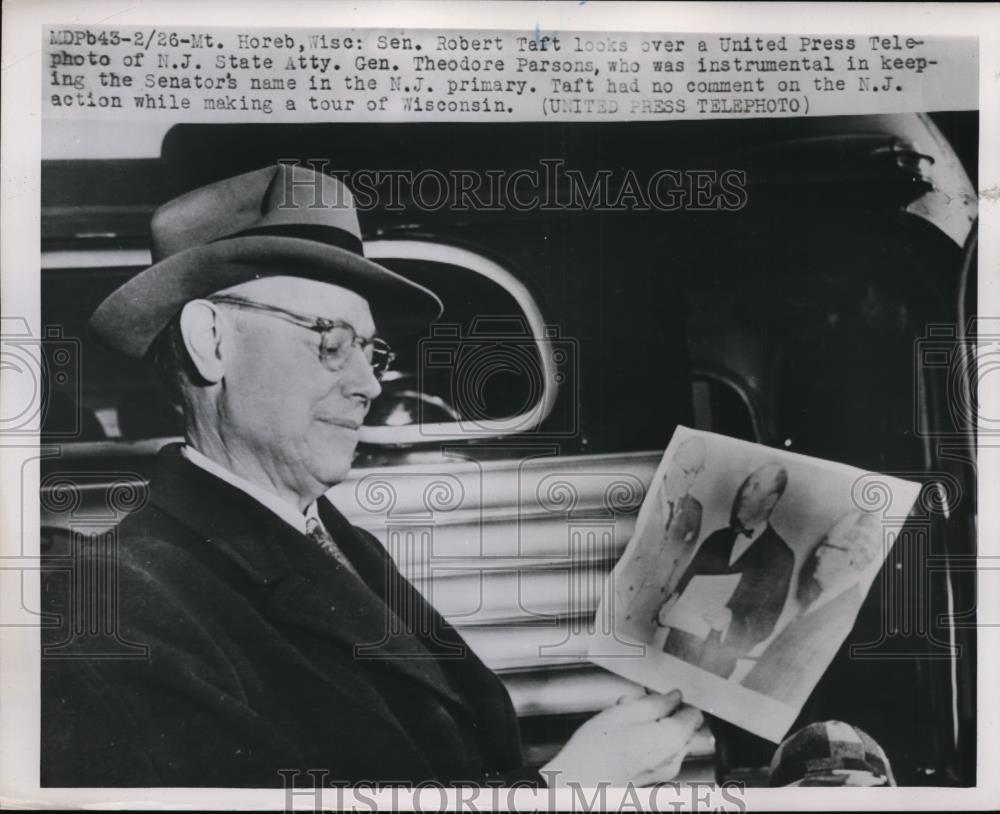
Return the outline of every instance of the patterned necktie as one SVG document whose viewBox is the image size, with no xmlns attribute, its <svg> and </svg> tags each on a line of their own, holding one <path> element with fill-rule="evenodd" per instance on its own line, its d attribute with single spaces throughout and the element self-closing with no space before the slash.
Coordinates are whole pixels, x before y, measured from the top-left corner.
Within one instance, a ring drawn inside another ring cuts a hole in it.
<svg viewBox="0 0 1000 814">
<path fill-rule="evenodd" d="M 350 572 L 357 576 L 357 572 L 337 545 L 318 519 L 314 517 L 309 517 L 306 522 L 306 536 Z"/>
</svg>

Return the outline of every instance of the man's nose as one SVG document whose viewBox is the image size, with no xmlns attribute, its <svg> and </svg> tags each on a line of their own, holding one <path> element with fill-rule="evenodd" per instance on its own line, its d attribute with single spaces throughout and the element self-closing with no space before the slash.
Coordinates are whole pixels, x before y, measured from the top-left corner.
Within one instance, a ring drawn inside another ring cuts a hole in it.
<svg viewBox="0 0 1000 814">
<path fill-rule="evenodd" d="M 363 394 L 369 401 L 373 400 L 381 394 L 382 390 L 380 382 L 371 365 L 366 362 L 364 364 L 365 374 L 363 388 L 364 386 Z"/>
<path fill-rule="evenodd" d="M 350 373 L 349 384 L 352 395 L 362 396 L 370 401 L 378 397 L 383 390 L 371 364 L 359 349 L 355 350 L 348 368 Z"/>
</svg>

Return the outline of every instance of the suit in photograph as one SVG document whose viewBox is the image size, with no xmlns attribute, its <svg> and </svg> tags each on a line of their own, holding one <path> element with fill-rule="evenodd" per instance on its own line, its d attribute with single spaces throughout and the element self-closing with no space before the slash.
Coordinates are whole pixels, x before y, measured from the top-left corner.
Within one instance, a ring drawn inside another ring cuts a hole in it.
<svg viewBox="0 0 1000 814">
<path fill-rule="evenodd" d="M 791 620 L 766 649 L 755 666 L 742 681 L 743 686 L 790 705 L 799 705 L 804 702 L 841 644 L 852 628 L 863 598 L 858 586 L 853 586 L 814 610 L 807 608 Z"/>
<path fill-rule="evenodd" d="M 793 551 L 769 523 L 756 539 L 731 565 L 730 560 L 738 532 L 729 526 L 709 535 L 695 553 L 674 591 L 674 596 L 681 596 L 695 576 L 741 575 L 727 606 L 732 614 L 731 622 L 724 635 L 715 629 L 705 639 L 678 629 L 670 629 L 663 648 L 664 652 L 727 678 L 735 667 L 737 659 L 771 634 L 784 606 L 788 593 L 794 561 Z"/>
</svg>

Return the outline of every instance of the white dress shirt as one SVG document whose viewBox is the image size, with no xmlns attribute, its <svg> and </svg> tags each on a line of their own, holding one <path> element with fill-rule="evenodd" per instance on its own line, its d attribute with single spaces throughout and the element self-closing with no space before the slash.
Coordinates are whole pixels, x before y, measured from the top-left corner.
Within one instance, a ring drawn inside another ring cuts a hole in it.
<svg viewBox="0 0 1000 814">
<path fill-rule="evenodd" d="M 743 534 L 738 534 L 736 540 L 734 541 L 729 562 L 730 568 L 761 535 L 766 527 L 766 522 L 751 530 L 751 536 L 747 537 Z"/>
</svg>

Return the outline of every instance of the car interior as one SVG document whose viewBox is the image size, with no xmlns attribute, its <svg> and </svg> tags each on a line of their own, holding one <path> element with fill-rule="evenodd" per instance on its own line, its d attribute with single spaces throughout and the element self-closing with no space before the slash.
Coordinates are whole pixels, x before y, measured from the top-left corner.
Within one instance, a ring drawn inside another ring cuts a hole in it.
<svg viewBox="0 0 1000 814">
<path fill-rule="evenodd" d="M 627 691 L 629 683 L 588 662 L 571 635 L 593 625 L 599 584 L 629 541 L 642 495 L 676 426 L 693 427 L 918 481 L 924 487 L 850 634 L 793 726 L 833 718 L 860 726 L 886 748 L 900 786 L 975 784 L 975 574 L 966 565 L 976 555 L 974 401 L 969 397 L 968 332 L 975 316 L 976 112 L 927 115 L 636 123 L 177 125 L 166 131 L 158 157 L 42 161 L 42 322 L 54 332 L 42 348 L 53 370 L 41 410 L 43 441 L 59 449 L 42 463 L 43 554 L 65 556 L 74 536 L 112 525 L 121 513 L 107 510 L 112 485 L 142 482 L 159 447 L 184 435 L 180 415 L 145 365 L 117 357 L 87 338 L 86 320 L 107 293 L 149 263 L 149 218 L 154 208 L 187 190 L 277 161 L 316 162 L 347 177 L 364 170 L 539 172 L 532 192 L 562 205 L 524 207 L 509 188 L 490 207 L 424 206 L 413 188 L 360 212 L 368 256 L 439 293 L 445 314 L 427 335 L 393 343 L 398 358 L 369 414 L 352 475 L 330 493 L 340 508 L 410 564 L 402 568 L 505 681 L 519 713 L 526 759 L 544 765 L 580 723 Z M 763 783 L 775 745 L 709 715 L 678 779 Z M 622 191 L 629 173 L 643 186 L 663 168 L 685 174 L 739 172 L 747 194 L 740 204 L 646 208 Z M 588 179 L 604 175 L 621 206 L 574 205 L 571 180 L 546 176 L 543 162 L 556 159 Z M 87 478 L 78 501 L 58 501 L 59 483 Z M 423 516 L 423 538 L 402 521 Z M 400 547 L 426 546 L 423 560 Z"/>
</svg>

